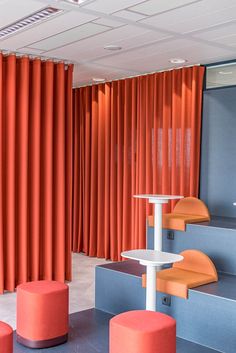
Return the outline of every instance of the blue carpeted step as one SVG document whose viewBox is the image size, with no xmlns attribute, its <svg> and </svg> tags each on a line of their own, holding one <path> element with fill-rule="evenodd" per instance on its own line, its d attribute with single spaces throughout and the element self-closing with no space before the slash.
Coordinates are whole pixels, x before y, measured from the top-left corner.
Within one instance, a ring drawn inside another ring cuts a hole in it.
<svg viewBox="0 0 236 353">
<path fill-rule="evenodd" d="M 164 312 L 176 318 L 177 322 L 177 335 L 182 338 L 225 353 L 236 353 L 236 337 L 235 333 L 236 321 L 236 277 L 231 275 L 223 274 L 219 274 L 219 282 L 203 286 L 189 290 L 189 300 L 176 297 L 171 297 L 171 306 L 167 306 L 162 303 L 163 298 L 166 295 L 162 293 L 157 293 L 157 307 L 159 311 Z M 141 285 L 141 276 L 145 271 L 144 267 L 133 261 L 126 261 L 104 265 L 96 267 L 96 308 L 110 313 L 115 314 L 125 311 L 145 308 L 145 290 Z"/>
<path fill-rule="evenodd" d="M 168 233 L 171 233 L 167 230 L 163 230 L 163 251 L 178 253 L 187 249 L 197 249 L 206 253 L 214 262 L 218 271 L 236 275 L 236 218 L 220 217 L 215 217 L 213 216 L 211 221 L 193 224 L 188 224 L 186 227 L 186 232 L 178 231 L 171 231 L 172 235 L 174 235 L 174 239 L 169 239 Z M 149 249 L 153 249 L 153 242 L 154 227 L 147 227 L 147 246 Z"/>
</svg>

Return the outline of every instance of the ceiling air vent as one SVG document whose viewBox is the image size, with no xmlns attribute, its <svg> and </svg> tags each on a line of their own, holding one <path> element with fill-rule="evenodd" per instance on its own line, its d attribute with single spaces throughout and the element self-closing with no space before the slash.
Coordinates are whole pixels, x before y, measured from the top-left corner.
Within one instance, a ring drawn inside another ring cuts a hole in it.
<svg viewBox="0 0 236 353">
<path fill-rule="evenodd" d="M 64 10 L 54 8 L 52 7 L 47 7 L 24 18 L 5 27 L 0 29 L 0 40 L 5 38 L 16 33 L 17 32 L 26 29 L 31 26 L 38 23 L 48 19 L 57 14 L 63 11 Z"/>
</svg>

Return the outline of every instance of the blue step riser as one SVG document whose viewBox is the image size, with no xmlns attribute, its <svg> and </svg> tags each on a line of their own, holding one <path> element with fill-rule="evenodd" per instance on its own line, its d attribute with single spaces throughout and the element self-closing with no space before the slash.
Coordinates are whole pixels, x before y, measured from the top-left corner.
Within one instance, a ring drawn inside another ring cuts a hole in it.
<svg viewBox="0 0 236 353">
<path fill-rule="evenodd" d="M 197 249 L 206 253 L 213 261 L 218 271 L 236 275 L 236 230 L 208 227 L 193 225 L 187 225 L 187 229 L 186 232 L 174 231 L 174 240 L 167 239 L 168 230 L 163 230 L 163 251 L 178 253 L 187 249 Z M 154 228 L 149 226 L 147 229 L 147 246 L 149 249 L 153 249 L 154 238 L 153 240 Z"/>
<path fill-rule="evenodd" d="M 162 304 L 163 293 L 157 293 L 157 310 L 166 313 L 176 318 L 177 322 L 177 336 L 213 349 L 226 353 L 236 353 L 236 302 L 225 298 L 207 295 L 190 289 L 188 300 L 175 297 L 171 297 L 171 306 L 167 307 Z M 108 270 L 101 267 L 96 267 L 96 297 L 95 304 L 96 308 L 113 314 L 117 314 L 121 312 L 138 309 L 145 309 L 145 290 L 141 286 L 141 278 L 131 275 L 116 271 Z"/>
</svg>

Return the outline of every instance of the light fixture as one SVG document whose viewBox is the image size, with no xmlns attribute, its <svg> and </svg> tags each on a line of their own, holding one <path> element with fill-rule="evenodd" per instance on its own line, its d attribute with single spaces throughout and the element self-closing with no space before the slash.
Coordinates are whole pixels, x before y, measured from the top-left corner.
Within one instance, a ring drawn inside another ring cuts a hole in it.
<svg viewBox="0 0 236 353">
<path fill-rule="evenodd" d="M 74 4 L 79 5 L 86 2 L 87 2 L 92 0 L 64 0 L 62 1 Z"/>
<path fill-rule="evenodd" d="M 224 75 L 230 75 L 234 72 L 230 71 L 219 71 L 219 74 Z"/>
<path fill-rule="evenodd" d="M 105 48 L 103 49 L 108 50 L 115 51 L 123 49 L 121 48 L 123 47 L 116 45 L 107 45 L 103 47 Z"/>
<path fill-rule="evenodd" d="M 63 11 L 63 10 L 51 7 L 48 7 L 34 13 L 33 14 L 22 19 L 18 21 L 0 29 L 0 39 L 2 39 L 19 31 L 28 28 L 28 27 L 47 19 L 53 16 L 58 13 Z"/>
<path fill-rule="evenodd" d="M 93 78 L 92 80 L 94 81 L 92 82 L 101 83 L 105 82 L 105 78 Z"/>
<path fill-rule="evenodd" d="M 182 64 L 186 62 L 187 62 L 187 60 L 182 58 L 171 58 L 169 61 L 170 63 L 175 64 Z"/>
</svg>

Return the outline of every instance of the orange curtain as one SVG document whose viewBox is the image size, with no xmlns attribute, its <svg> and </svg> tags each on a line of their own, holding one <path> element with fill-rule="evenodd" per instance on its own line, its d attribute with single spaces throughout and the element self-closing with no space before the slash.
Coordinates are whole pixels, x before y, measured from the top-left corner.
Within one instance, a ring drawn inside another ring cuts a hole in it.
<svg viewBox="0 0 236 353">
<path fill-rule="evenodd" d="M 71 259 L 72 183 L 72 65 L 67 68 L 63 63 L 43 62 L 39 59 L 31 60 L 27 57 L 19 58 L 13 55 L 5 57 L 0 53 L 0 224 L 0 293 L 5 290 L 14 291 L 17 284 L 27 281 L 40 279 L 71 280 Z"/>
<path fill-rule="evenodd" d="M 135 200 L 132 195 L 142 193 L 179 194 L 186 196 L 198 196 L 200 147 L 201 111 L 204 67 L 197 67 L 186 68 L 102 84 L 90 87 L 75 89 L 73 95 L 74 117 L 74 155 L 75 161 L 74 172 L 73 237 L 73 251 L 82 251 L 91 256 L 103 257 L 114 260 L 120 259 L 120 251 L 137 248 L 142 248 L 146 246 L 145 228 L 146 216 L 152 212 L 151 206 L 143 200 Z M 174 205 L 173 203 L 165 208 L 167 212 Z"/>
</svg>

